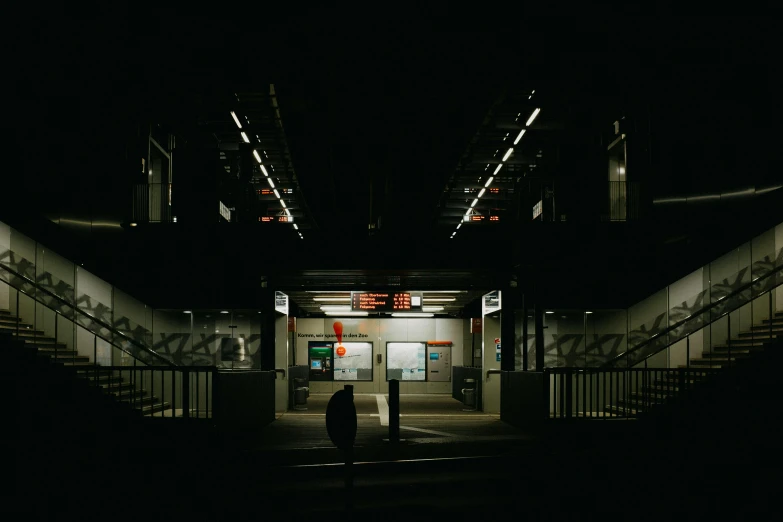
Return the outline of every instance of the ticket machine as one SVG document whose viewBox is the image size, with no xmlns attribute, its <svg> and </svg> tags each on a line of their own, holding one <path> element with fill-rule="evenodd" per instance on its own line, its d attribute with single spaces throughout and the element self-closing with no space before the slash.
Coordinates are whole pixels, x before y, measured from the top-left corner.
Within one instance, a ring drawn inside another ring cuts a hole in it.
<svg viewBox="0 0 783 522">
<path fill-rule="evenodd" d="M 432 344 L 428 343 L 426 349 L 427 375 L 427 380 L 433 382 L 450 382 L 451 378 L 451 366 L 450 362 L 451 348 L 451 343 L 444 343 Z"/>
<path fill-rule="evenodd" d="M 309 372 L 311 381 L 331 381 L 333 377 L 333 343 L 329 342 L 314 342 L 310 341 L 308 345 Z"/>
</svg>

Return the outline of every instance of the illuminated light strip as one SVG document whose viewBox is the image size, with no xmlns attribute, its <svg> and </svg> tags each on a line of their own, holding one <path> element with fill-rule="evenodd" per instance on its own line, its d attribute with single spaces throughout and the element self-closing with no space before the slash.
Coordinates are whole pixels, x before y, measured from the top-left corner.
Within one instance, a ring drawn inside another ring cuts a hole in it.
<svg viewBox="0 0 783 522">
<path fill-rule="evenodd" d="M 495 177 L 490 177 L 485 184 L 484 187 L 489 187 L 489 185 L 493 182 L 494 178 Z"/>
<path fill-rule="evenodd" d="M 268 177 L 267 179 L 268 183 L 272 189 L 275 189 L 275 184 L 274 183 L 271 177 Z M 275 194 L 277 194 L 277 191 L 275 190 Z M 277 197 L 279 198 L 279 194 Z"/>
<path fill-rule="evenodd" d="M 239 129 L 242 129 L 242 126 L 235 112 L 233 111 L 231 111 L 231 115 Z"/>
<path fill-rule="evenodd" d="M 513 143 L 515 146 L 520 141 L 524 134 L 525 134 L 526 130 L 524 127 L 519 133 L 515 139 Z"/>
<path fill-rule="evenodd" d="M 494 172 L 493 171 L 493 176 L 497 174 L 501 169 L 503 165 L 501 162 L 496 168 Z"/>
<path fill-rule="evenodd" d="M 250 143 L 250 141 L 247 135 L 243 130 L 241 133 L 240 133 L 245 143 Z"/>
<path fill-rule="evenodd" d="M 280 196 L 280 195 L 277 189 L 273 189 L 275 190 L 273 191 L 275 195 L 279 200 Z M 270 181 L 271 183 L 271 178 Z"/>
<path fill-rule="evenodd" d="M 280 199 L 279 201 L 280 201 L 282 207 L 285 208 L 286 208 L 286 204 L 285 204 L 284 200 Z"/>
<path fill-rule="evenodd" d="M 253 149 L 253 154 L 259 164 L 263 163 L 262 162 L 262 160 L 257 150 Z"/>
<path fill-rule="evenodd" d="M 462 226 L 462 222 L 460 222 L 457 226 L 456 228 L 457 230 Z"/>
<path fill-rule="evenodd" d="M 509 148 L 503 157 L 502 160 L 504 162 L 506 161 L 513 151 L 514 150 L 513 148 Z"/>
<path fill-rule="evenodd" d="M 260 168 L 263 174 L 268 177 L 269 175 L 264 165 L 261 165 Z"/>
<path fill-rule="evenodd" d="M 299 227 L 298 226 L 295 222 L 293 225 L 293 228 L 296 230 L 298 230 Z"/>
<path fill-rule="evenodd" d="M 541 109 L 540 108 L 536 108 L 533 112 L 529 118 L 526 123 L 526 126 L 529 127 L 535 119 L 539 113 Z"/>
<path fill-rule="evenodd" d="M 472 208 L 477 204 L 478 200 L 478 198 L 477 198 L 475 199 L 474 199 L 470 207 Z"/>
<path fill-rule="evenodd" d="M 485 188 L 482 188 L 477 197 L 480 198 L 483 196 L 486 190 Z"/>
</svg>

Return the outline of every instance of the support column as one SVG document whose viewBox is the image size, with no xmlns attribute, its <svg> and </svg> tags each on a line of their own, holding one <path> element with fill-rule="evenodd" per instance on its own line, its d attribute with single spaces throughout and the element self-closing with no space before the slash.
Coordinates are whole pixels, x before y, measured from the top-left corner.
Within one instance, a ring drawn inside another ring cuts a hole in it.
<svg viewBox="0 0 783 522">
<path fill-rule="evenodd" d="M 536 339 L 535 337 L 536 349 L 536 371 L 543 371 L 545 362 L 545 355 L 543 315 L 544 315 L 544 311 L 539 302 L 536 302 L 534 316 L 535 314 L 535 331 Z"/>
<path fill-rule="evenodd" d="M 516 345 L 515 324 L 515 309 L 517 305 L 516 288 L 509 288 L 502 292 L 503 300 L 501 314 L 501 371 L 515 371 L 515 349 Z"/>
</svg>

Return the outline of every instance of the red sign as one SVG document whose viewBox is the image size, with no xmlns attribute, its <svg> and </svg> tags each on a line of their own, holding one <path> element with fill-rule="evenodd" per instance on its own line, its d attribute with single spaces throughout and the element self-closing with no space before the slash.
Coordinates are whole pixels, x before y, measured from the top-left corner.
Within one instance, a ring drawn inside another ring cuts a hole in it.
<svg viewBox="0 0 783 522">
<path fill-rule="evenodd" d="M 482 331 L 482 318 L 472 318 L 471 321 L 471 333 L 481 333 Z"/>
<path fill-rule="evenodd" d="M 338 346 L 336 350 L 336 354 L 340 357 L 344 356 L 346 352 L 346 349 L 342 346 Z"/>
</svg>

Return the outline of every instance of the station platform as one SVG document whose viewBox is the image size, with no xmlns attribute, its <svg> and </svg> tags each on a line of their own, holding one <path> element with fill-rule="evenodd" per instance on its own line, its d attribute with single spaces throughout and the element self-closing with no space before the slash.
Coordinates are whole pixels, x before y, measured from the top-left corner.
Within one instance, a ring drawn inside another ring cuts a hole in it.
<svg viewBox="0 0 783 522">
<path fill-rule="evenodd" d="M 501 452 L 517 450 L 534 442 L 536 436 L 500 421 L 499 416 L 476 411 L 465 411 L 464 405 L 447 394 L 400 394 L 400 443 L 389 443 L 389 419 L 388 394 L 354 394 L 354 403 L 357 413 L 357 429 L 354 451 L 354 462 L 375 462 L 388 460 L 465 457 L 470 456 L 495 455 Z M 267 426 L 251 440 L 245 440 L 242 444 L 244 451 L 261 458 L 268 465 L 284 466 L 344 463 L 345 454 L 336 448 L 330 439 L 326 427 L 326 410 L 331 394 L 314 394 L 308 396 L 306 410 L 293 410 L 279 414 L 274 422 Z"/>
</svg>

